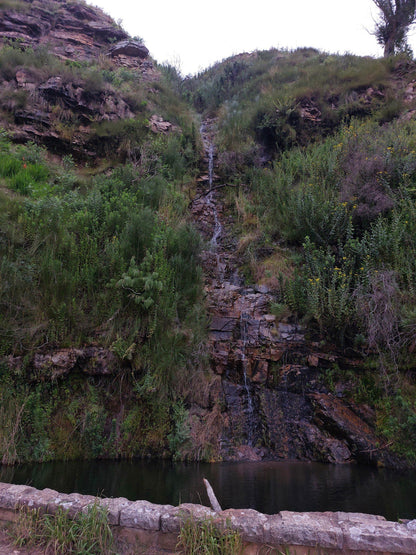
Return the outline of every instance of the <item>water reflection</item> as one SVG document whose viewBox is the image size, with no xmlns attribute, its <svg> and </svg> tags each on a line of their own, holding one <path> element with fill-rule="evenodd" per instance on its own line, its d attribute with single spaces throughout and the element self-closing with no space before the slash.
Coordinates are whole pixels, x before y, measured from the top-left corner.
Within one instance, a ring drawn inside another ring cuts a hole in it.
<svg viewBox="0 0 416 555">
<path fill-rule="evenodd" d="M 188 502 L 209 504 L 202 481 L 205 476 L 211 483 L 223 508 L 253 508 L 265 513 L 272 514 L 281 510 L 316 511 L 337 510 L 381 514 L 392 520 L 399 518 L 416 518 L 416 473 L 400 474 L 389 470 L 347 465 L 327 465 L 316 463 L 284 462 L 195 464 L 176 464 L 166 461 L 77 461 L 73 462 L 58 462 L 12 467 L 0 467 L 0 481 L 32 485 L 40 490 L 47 487 L 66 493 L 77 491 L 86 494 L 143 499 L 162 504 Z"/>
</svg>

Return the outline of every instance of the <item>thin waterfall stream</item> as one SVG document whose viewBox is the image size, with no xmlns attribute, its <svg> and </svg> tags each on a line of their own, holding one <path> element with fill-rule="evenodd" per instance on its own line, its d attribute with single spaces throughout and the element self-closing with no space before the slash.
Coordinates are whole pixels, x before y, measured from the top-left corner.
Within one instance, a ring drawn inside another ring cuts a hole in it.
<svg viewBox="0 0 416 555">
<path fill-rule="evenodd" d="M 253 429 L 254 411 L 254 407 L 247 374 L 247 364 L 246 349 L 248 338 L 248 325 L 249 317 L 246 313 L 241 313 L 240 318 L 240 332 L 242 345 L 241 350 L 242 351 L 241 358 L 244 384 L 247 400 L 247 421 L 247 444 L 252 447 L 253 443 L 254 430 Z"/>
<path fill-rule="evenodd" d="M 214 197 L 214 191 L 209 192 L 209 201 L 213 208 L 214 222 L 214 231 L 210 243 L 215 250 L 218 245 L 218 240 L 221 235 L 222 231 L 222 226 L 218 215 L 218 211 L 216 203 Z M 208 176 L 209 188 L 212 189 L 214 176 L 214 145 L 211 143 L 208 150 L 209 165 L 208 168 Z"/>
<path fill-rule="evenodd" d="M 226 406 L 231 409 L 236 400 L 240 408 L 235 411 L 242 417 L 241 428 L 241 442 L 246 446 L 254 448 L 258 439 L 256 432 L 259 427 L 256 417 L 256 405 L 253 395 L 253 386 L 250 380 L 250 356 L 247 349 L 252 339 L 251 335 L 253 331 L 250 326 L 251 319 L 249 315 L 252 311 L 252 289 L 242 286 L 242 280 L 238 273 L 238 266 L 235 248 L 229 246 L 232 234 L 225 224 L 228 220 L 223 208 L 220 195 L 214 184 L 218 178 L 215 173 L 216 150 L 214 141 L 215 133 L 215 122 L 203 122 L 200 129 L 205 152 L 205 158 L 208 172 L 200 179 L 202 192 L 198 198 L 198 204 L 193 206 L 195 217 L 204 224 L 199 227 L 208 241 L 208 247 L 204 254 L 203 264 L 206 275 L 206 288 L 210 311 L 214 326 L 220 321 L 222 328 L 218 333 L 231 338 L 230 330 L 234 327 L 235 344 L 233 348 L 235 357 L 239 360 L 238 377 L 225 376 L 230 383 L 238 383 L 238 394 L 225 395 Z M 228 440 L 223 438 L 224 444 L 228 444 Z"/>
</svg>

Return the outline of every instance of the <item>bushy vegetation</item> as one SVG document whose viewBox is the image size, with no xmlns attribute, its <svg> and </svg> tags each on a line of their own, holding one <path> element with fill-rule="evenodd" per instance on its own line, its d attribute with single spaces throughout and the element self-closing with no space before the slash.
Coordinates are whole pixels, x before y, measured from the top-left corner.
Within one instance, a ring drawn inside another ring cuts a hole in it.
<svg viewBox="0 0 416 555">
<path fill-rule="evenodd" d="M 154 70 L 148 61 L 149 76 L 143 76 L 141 67 L 121 67 L 105 53 L 88 61 L 60 59 L 47 44 L 29 47 L 20 40 L 9 40 L 0 47 L 0 77 L 5 84 L 0 94 L 0 117 L 10 128 L 42 101 L 43 120 L 34 124 L 48 127 L 55 139 L 47 145 L 63 159 L 52 163 L 48 151 L 35 144 L 14 145 L 3 130 L 0 135 L 0 353 L 1 360 L 0 385 L 2 433 L 0 439 L 0 458 L 5 465 L 28 460 L 41 461 L 63 458 L 175 455 L 182 449 L 173 407 L 181 406 L 185 419 L 188 396 L 205 359 L 199 355 L 205 338 L 206 325 L 199 262 L 200 238 L 190 223 L 188 213 L 189 189 L 198 170 L 200 142 L 194 116 L 174 86 L 168 71 Z M 83 377 L 77 370 L 64 378 L 54 378 L 46 364 L 36 371 L 30 363 L 35 352 L 42 353 L 88 345 L 109 350 L 118 360 L 110 378 Z M 170 135 L 157 134 L 150 130 L 150 119 L 154 113 L 173 124 Z M 62 2 L 32 2 L 32 6 L 57 15 L 66 10 Z M 82 102 L 75 110 L 64 93 L 75 85 L 81 92 Z M 99 114 L 108 99 L 123 110 L 110 119 Z M 37 93 L 16 87 L 16 72 L 22 71 Z M 28 2 L 9 0 L 0 4 L 0 9 L 24 9 Z M 51 78 L 56 79 L 58 94 L 38 89 Z"/>
<path fill-rule="evenodd" d="M 125 118 L 108 119 L 74 112 L 61 99 L 43 98 L 49 124 L 58 138 L 55 152 L 71 152 L 77 161 L 91 159 L 80 169 L 69 154 L 53 164 L 46 150 L 34 144 L 14 145 L 4 132 L 0 133 L 0 387 L 0 456 L 4 463 L 61 458 L 135 456 L 152 454 L 182 458 L 192 451 L 187 407 L 207 352 L 204 345 L 206 321 L 199 255 L 201 239 L 189 221 L 188 204 L 200 168 L 201 142 L 195 110 L 216 121 L 216 171 L 230 187 L 223 197 L 229 210 L 233 210 L 242 274 L 250 281 L 264 280 L 277 294 L 270 312 L 305 323 L 311 338 L 355 356 L 362 356 L 375 383 L 357 385 L 353 393 L 377 408 L 377 426 L 398 453 L 416 461 L 415 445 L 414 336 L 416 325 L 416 209 L 416 124 L 409 114 L 415 103 L 403 83 L 414 80 L 415 66 L 406 55 L 378 60 L 350 55 L 335 56 L 305 47 L 292 52 L 274 49 L 236 56 L 184 81 L 172 66 L 159 66 L 145 78 L 139 69 L 120 67 L 108 56 L 89 61 L 60 60 L 44 46 L 29 49 L 18 41 L 0 49 L 0 77 L 5 84 L 0 93 L 1 117 L 9 124 L 32 105 L 34 94 L 14 86 L 17 69 L 24 69 L 37 86 L 58 75 L 63 85 L 78 83 L 88 99 L 116 98 L 127 107 Z M 63 379 L 52 379 L 47 367 L 35 373 L 31 364 L 33 353 L 89 345 L 105 348 L 117 356 L 117 370 L 111 378 L 82 376 L 78 370 Z M 154 134 L 149 121 L 155 113 L 174 125 L 170 135 Z M 19 0 L 6 0 L 0 6 L 21 8 Z M 80 124 L 89 126 L 86 135 L 79 141 Z"/>
<path fill-rule="evenodd" d="M 291 308 L 314 319 L 325 333 L 343 342 L 347 339 L 353 343 L 355 336 L 365 334 L 369 339 L 368 348 L 392 347 L 393 338 L 406 350 L 412 337 L 407 333 L 409 322 L 409 308 L 414 301 L 415 276 L 414 259 L 415 246 L 413 228 L 415 224 L 414 204 L 416 129 L 414 123 L 395 123 L 381 127 L 375 122 L 361 123 L 357 121 L 347 126 L 334 136 L 308 148 L 290 150 L 268 171 L 259 170 L 252 172 L 252 198 L 264 234 L 275 241 L 283 241 L 302 254 L 295 279 L 287 283 L 282 293 Z M 378 329 L 384 325 L 377 319 L 387 317 L 386 313 L 377 315 L 375 304 L 379 305 L 384 295 L 392 305 L 391 310 L 398 322 L 390 322 L 391 326 L 397 326 L 397 335 L 391 330 Z"/>
<path fill-rule="evenodd" d="M 358 384 L 351 395 L 365 391 L 370 397 L 360 399 L 377 407 L 379 430 L 395 451 L 411 460 L 416 459 L 412 429 L 415 417 L 414 372 L 415 255 L 416 127 L 412 119 L 400 116 L 414 104 L 404 103 L 401 89 L 397 89 L 398 75 L 411 79 L 415 67 L 404 57 L 377 60 L 349 55 L 333 56 L 310 49 L 300 49 L 294 52 L 272 51 L 236 56 L 183 83 L 185 92 L 198 108 L 216 117 L 218 129 L 218 158 L 223 178 L 240 186 L 229 190 L 225 200 L 234 211 L 243 273 L 250 280 L 263 280 L 275 289 L 277 299 L 271 310 L 302 321 L 307 326 L 311 337 L 363 359 L 374 372 L 374 383 L 371 392 Z"/>
<path fill-rule="evenodd" d="M 201 364 L 193 359 L 205 334 L 205 319 L 202 307 L 202 284 L 198 259 L 200 238 L 187 220 L 187 200 L 182 191 L 193 162 L 178 137 L 162 138 L 147 143 L 147 162 L 123 165 L 109 174 L 88 178 L 77 175 L 71 158 L 66 158 L 61 166 L 48 165 L 45 151 L 34 145 L 14 147 L 3 133 L 0 149 L 1 211 L 0 349 L 3 356 L 13 355 L 22 357 L 14 370 L 2 367 L 1 385 L 3 434 L 0 441 L 3 463 L 25 460 L 45 460 L 62 457 L 135 455 L 154 450 L 163 450 L 171 426 L 170 405 L 178 396 L 186 395 L 191 368 L 194 372 Z M 81 346 L 92 342 L 109 348 L 119 359 L 120 369 L 116 381 L 125 398 L 126 408 L 121 421 L 109 396 L 115 385 L 91 378 L 89 387 L 82 386 L 78 378 L 72 377 L 65 383 L 42 384 L 48 373 L 35 376 L 26 363 L 34 350 Z M 35 387 L 27 382 L 42 382 Z"/>
<path fill-rule="evenodd" d="M 390 78 L 396 67 L 403 63 L 400 59 L 377 60 L 350 55 L 336 56 L 305 48 L 291 52 L 278 50 L 262 51 L 236 56 L 193 78 L 186 80 L 183 86 L 185 95 L 192 100 L 198 109 L 219 116 L 220 136 L 220 148 L 237 151 L 246 145 L 248 138 L 256 141 L 272 155 L 297 145 L 306 145 L 315 139 L 329 134 L 343 122 L 353 117 L 363 117 L 374 114 L 379 118 L 393 117 L 394 113 L 387 114 L 386 105 L 391 110 L 395 105 L 396 114 L 400 112 L 400 99 L 394 94 Z"/>
</svg>

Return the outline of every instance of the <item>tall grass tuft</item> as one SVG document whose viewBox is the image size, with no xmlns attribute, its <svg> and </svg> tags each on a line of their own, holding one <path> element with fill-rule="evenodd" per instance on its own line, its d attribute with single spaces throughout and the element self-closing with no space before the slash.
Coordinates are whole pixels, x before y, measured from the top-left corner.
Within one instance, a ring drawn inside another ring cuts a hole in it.
<svg viewBox="0 0 416 555">
<path fill-rule="evenodd" d="M 178 544 L 177 547 L 183 555 L 237 555 L 241 553 L 243 546 L 243 542 L 239 532 L 228 527 L 211 519 L 197 520 L 191 517 L 183 521 L 180 531 Z"/>
<path fill-rule="evenodd" d="M 75 554 L 108 555 L 116 553 L 112 532 L 108 522 L 107 511 L 96 502 L 90 505 L 85 513 L 81 513 L 70 519 L 68 512 L 59 508 L 55 514 L 46 514 L 38 510 L 31 510 L 24 507 L 20 509 L 17 520 L 12 529 L 11 534 L 14 539 L 14 543 L 19 547 L 26 546 L 43 548 L 45 553 L 54 555 Z"/>
</svg>

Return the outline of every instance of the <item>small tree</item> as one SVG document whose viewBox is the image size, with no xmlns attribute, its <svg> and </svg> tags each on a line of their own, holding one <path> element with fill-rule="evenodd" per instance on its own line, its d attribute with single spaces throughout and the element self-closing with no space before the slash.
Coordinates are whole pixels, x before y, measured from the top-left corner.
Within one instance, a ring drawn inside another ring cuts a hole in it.
<svg viewBox="0 0 416 555">
<path fill-rule="evenodd" d="M 392 55 L 397 52 L 409 51 L 410 49 L 406 39 L 407 34 L 411 25 L 415 23 L 416 19 L 416 0 L 372 0 L 380 11 L 379 19 L 376 23 L 374 34 L 376 36 L 378 43 L 384 46 L 384 57 Z"/>
</svg>

